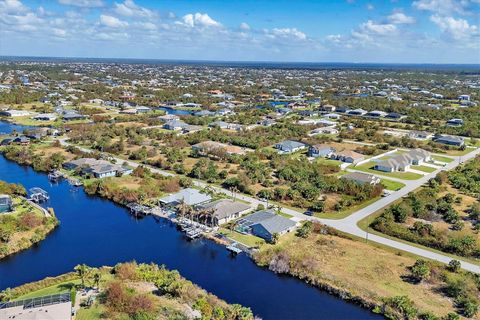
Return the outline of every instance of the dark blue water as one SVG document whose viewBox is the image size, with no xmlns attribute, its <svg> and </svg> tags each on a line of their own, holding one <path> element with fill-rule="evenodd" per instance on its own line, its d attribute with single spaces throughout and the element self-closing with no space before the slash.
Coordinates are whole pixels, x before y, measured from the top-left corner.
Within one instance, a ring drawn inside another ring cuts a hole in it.
<svg viewBox="0 0 480 320">
<path fill-rule="evenodd" d="M 0 121 L 0 135 L 6 134 L 10 134 L 15 131 L 19 133 L 21 133 L 25 130 L 33 128 L 31 127 L 26 126 L 11 124 L 7 122 L 1 121 Z"/>
<path fill-rule="evenodd" d="M 265 319 L 375 319 L 380 317 L 355 305 L 347 303 L 293 278 L 276 275 L 269 271 L 258 267 L 246 256 L 242 254 L 233 259 L 224 247 L 207 240 L 189 242 L 166 220 L 155 220 L 152 216 L 138 221 L 133 219 L 125 209 L 101 198 L 88 196 L 80 187 L 76 192 L 65 182 L 55 185 L 50 184 L 45 174 L 36 172 L 29 167 L 23 167 L 0 156 L 0 179 L 10 182 L 22 183 L 27 189 L 37 185 L 50 193 L 50 202 L 46 205 L 53 207 L 62 224 L 37 246 L 0 261 L 0 289 L 14 286 L 71 271 L 76 264 L 85 263 L 92 266 L 112 265 L 124 261 L 153 262 L 166 265 L 169 269 L 178 269 L 182 275 L 223 299 L 231 303 L 238 303 L 251 307 L 255 313 Z"/>
<path fill-rule="evenodd" d="M 187 110 L 175 109 L 167 107 L 159 107 L 158 109 L 166 112 L 166 114 L 181 115 L 192 115 L 192 112 Z"/>
</svg>

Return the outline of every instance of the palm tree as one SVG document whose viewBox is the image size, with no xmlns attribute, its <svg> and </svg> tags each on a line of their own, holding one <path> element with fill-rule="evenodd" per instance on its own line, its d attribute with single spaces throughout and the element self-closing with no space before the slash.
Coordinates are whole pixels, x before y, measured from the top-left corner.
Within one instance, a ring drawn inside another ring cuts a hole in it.
<svg viewBox="0 0 480 320">
<path fill-rule="evenodd" d="M 97 288 L 99 288 L 99 283 L 101 279 L 101 275 L 100 271 L 96 270 L 96 272 L 95 272 L 93 277 L 94 279 L 94 286 Z"/>
<path fill-rule="evenodd" d="M 272 234 L 272 236 L 271 240 L 273 244 L 276 244 L 278 242 L 279 238 L 279 234 L 276 232 Z"/>
<path fill-rule="evenodd" d="M 84 287 L 85 287 L 85 282 L 90 268 L 85 264 L 81 264 L 76 266 L 75 266 L 74 270 L 75 270 L 81 279 L 81 286 Z"/>
</svg>

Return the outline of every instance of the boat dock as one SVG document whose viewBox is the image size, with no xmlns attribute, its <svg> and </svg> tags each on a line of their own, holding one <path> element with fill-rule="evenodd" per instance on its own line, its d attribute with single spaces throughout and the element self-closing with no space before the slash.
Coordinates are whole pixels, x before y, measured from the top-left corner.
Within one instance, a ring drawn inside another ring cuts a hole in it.
<svg viewBox="0 0 480 320">
<path fill-rule="evenodd" d="M 51 171 L 48 175 L 48 179 L 53 182 L 57 182 L 61 179 L 64 178 L 64 174 L 61 172 L 57 170 L 53 170 L 55 171 Z"/>
<path fill-rule="evenodd" d="M 49 200 L 49 196 L 47 192 L 44 190 L 38 187 L 34 187 L 34 188 L 29 189 L 30 196 L 29 200 L 34 201 L 32 202 L 39 203 L 44 202 Z"/>
<path fill-rule="evenodd" d="M 138 216 L 148 215 L 152 213 L 152 208 L 136 203 L 129 203 L 128 205 L 127 203 L 127 207 L 133 215 Z"/>
<path fill-rule="evenodd" d="M 237 243 L 232 243 L 232 244 L 226 247 L 228 251 L 232 252 L 231 253 L 236 255 L 242 252 L 242 249 L 241 249 L 237 247 Z"/>
</svg>

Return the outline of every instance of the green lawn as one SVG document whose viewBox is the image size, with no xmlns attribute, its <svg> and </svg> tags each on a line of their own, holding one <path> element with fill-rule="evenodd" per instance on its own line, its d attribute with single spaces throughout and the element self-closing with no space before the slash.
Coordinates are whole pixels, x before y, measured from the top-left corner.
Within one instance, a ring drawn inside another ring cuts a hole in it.
<svg viewBox="0 0 480 320">
<path fill-rule="evenodd" d="M 406 186 L 404 184 L 400 182 L 390 180 L 386 179 L 381 179 L 381 184 L 388 190 L 396 191 Z"/>
<path fill-rule="evenodd" d="M 316 164 L 331 165 L 339 166 L 343 163 L 341 161 L 328 159 L 324 158 L 318 158 L 314 161 Z"/>
<path fill-rule="evenodd" d="M 102 316 L 104 312 L 104 306 L 99 306 L 96 302 L 95 304 L 88 308 L 80 308 L 77 313 L 75 319 L 78 320 L 93 320 L 100 319 L 104 318 Z"/>
<path fill-rule="evenodd" d="M 412 169 L 421 171 L 429 173 L 433 172 L 438 169 L 436 169 L 428 166 L 420 165 L 415 165 L 411 166 Z"/>
<path fill-rule="evenodd" d="M 22 296 L 19 296 L 16 300 L 30 299 L 33 298 L 49 295 L 62 293 L 67 292 L 69 292 L 73 286 L 78 285 L 81 283 L 80 279 L 76 280 L 73 280 L 58 284 L 51 286 L 35 291 L 29 293 Z"/>
<path fill-rule="evenodd" d="M 320 218 L 337 220 L 338 219 L 342 219 L 350 215 L 355 212 L 364 208 L 380 199 L 380 197 L 376 197 L 376 198 L 371 199 L 360 204 L 338 212 L 316 213 L 315 212 L 314 216 Z"/>
<path fill-rule="evenodd" d="M 410 172 L 386 172 L 375 170 L 372 168 L 375 166 L 375 162 L 371 161 L 360 165 L 354 166 L 353 169 L 373 174 L 380 175 L 397 178 L 405 180 L 416 180 L 422 177 L 422 175 Z"/>
<path fill-rule="evenodd" d="M 261 238 L 252 235 L 248 235 L 244 234 L 221 227 L 219 230 L 221 234 L 225 235 L 227 237 L 243 244 L 249 247 L 255 247 L 259 245 L 265 244 L 265 240 Z"/>
<path fill-rule="evenodd" d="M 433 155 L 432 158 L 433 160 L 441 162 L 449 163 L 454 161 L 455 160 L 449 157 L 441 156 L 437 155 Z"/>
</svg>

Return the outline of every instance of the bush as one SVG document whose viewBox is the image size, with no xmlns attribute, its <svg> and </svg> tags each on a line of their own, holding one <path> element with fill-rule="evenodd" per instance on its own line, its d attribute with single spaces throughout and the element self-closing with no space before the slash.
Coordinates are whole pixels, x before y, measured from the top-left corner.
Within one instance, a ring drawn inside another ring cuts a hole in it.
<svg viewBox="0 0 480 320">
<path fill-rule="evenodd" d="M 429 264 L 424 260 L 418 259 L 415 263 L 410 269 L 413 277 L 418 281 L 420 282 L 429 278 L 431 270 Z"/>
<path fill-rule="evenodd" d="M 297 230 L 296 235 L 296 236 L 304 238 L 306 238 L 311 234 L 313 227 L 313 225 L 311 221 L 305 221 L 303 225 Z"/>
<path fill-rule="evenodd" d="M 461 265 L 460 261 L 456 260 L 451 260 L 448 265 L 448 269 L 453 272 L 458 272 L 460 270 L 461 266 Z"/>
</svg>

